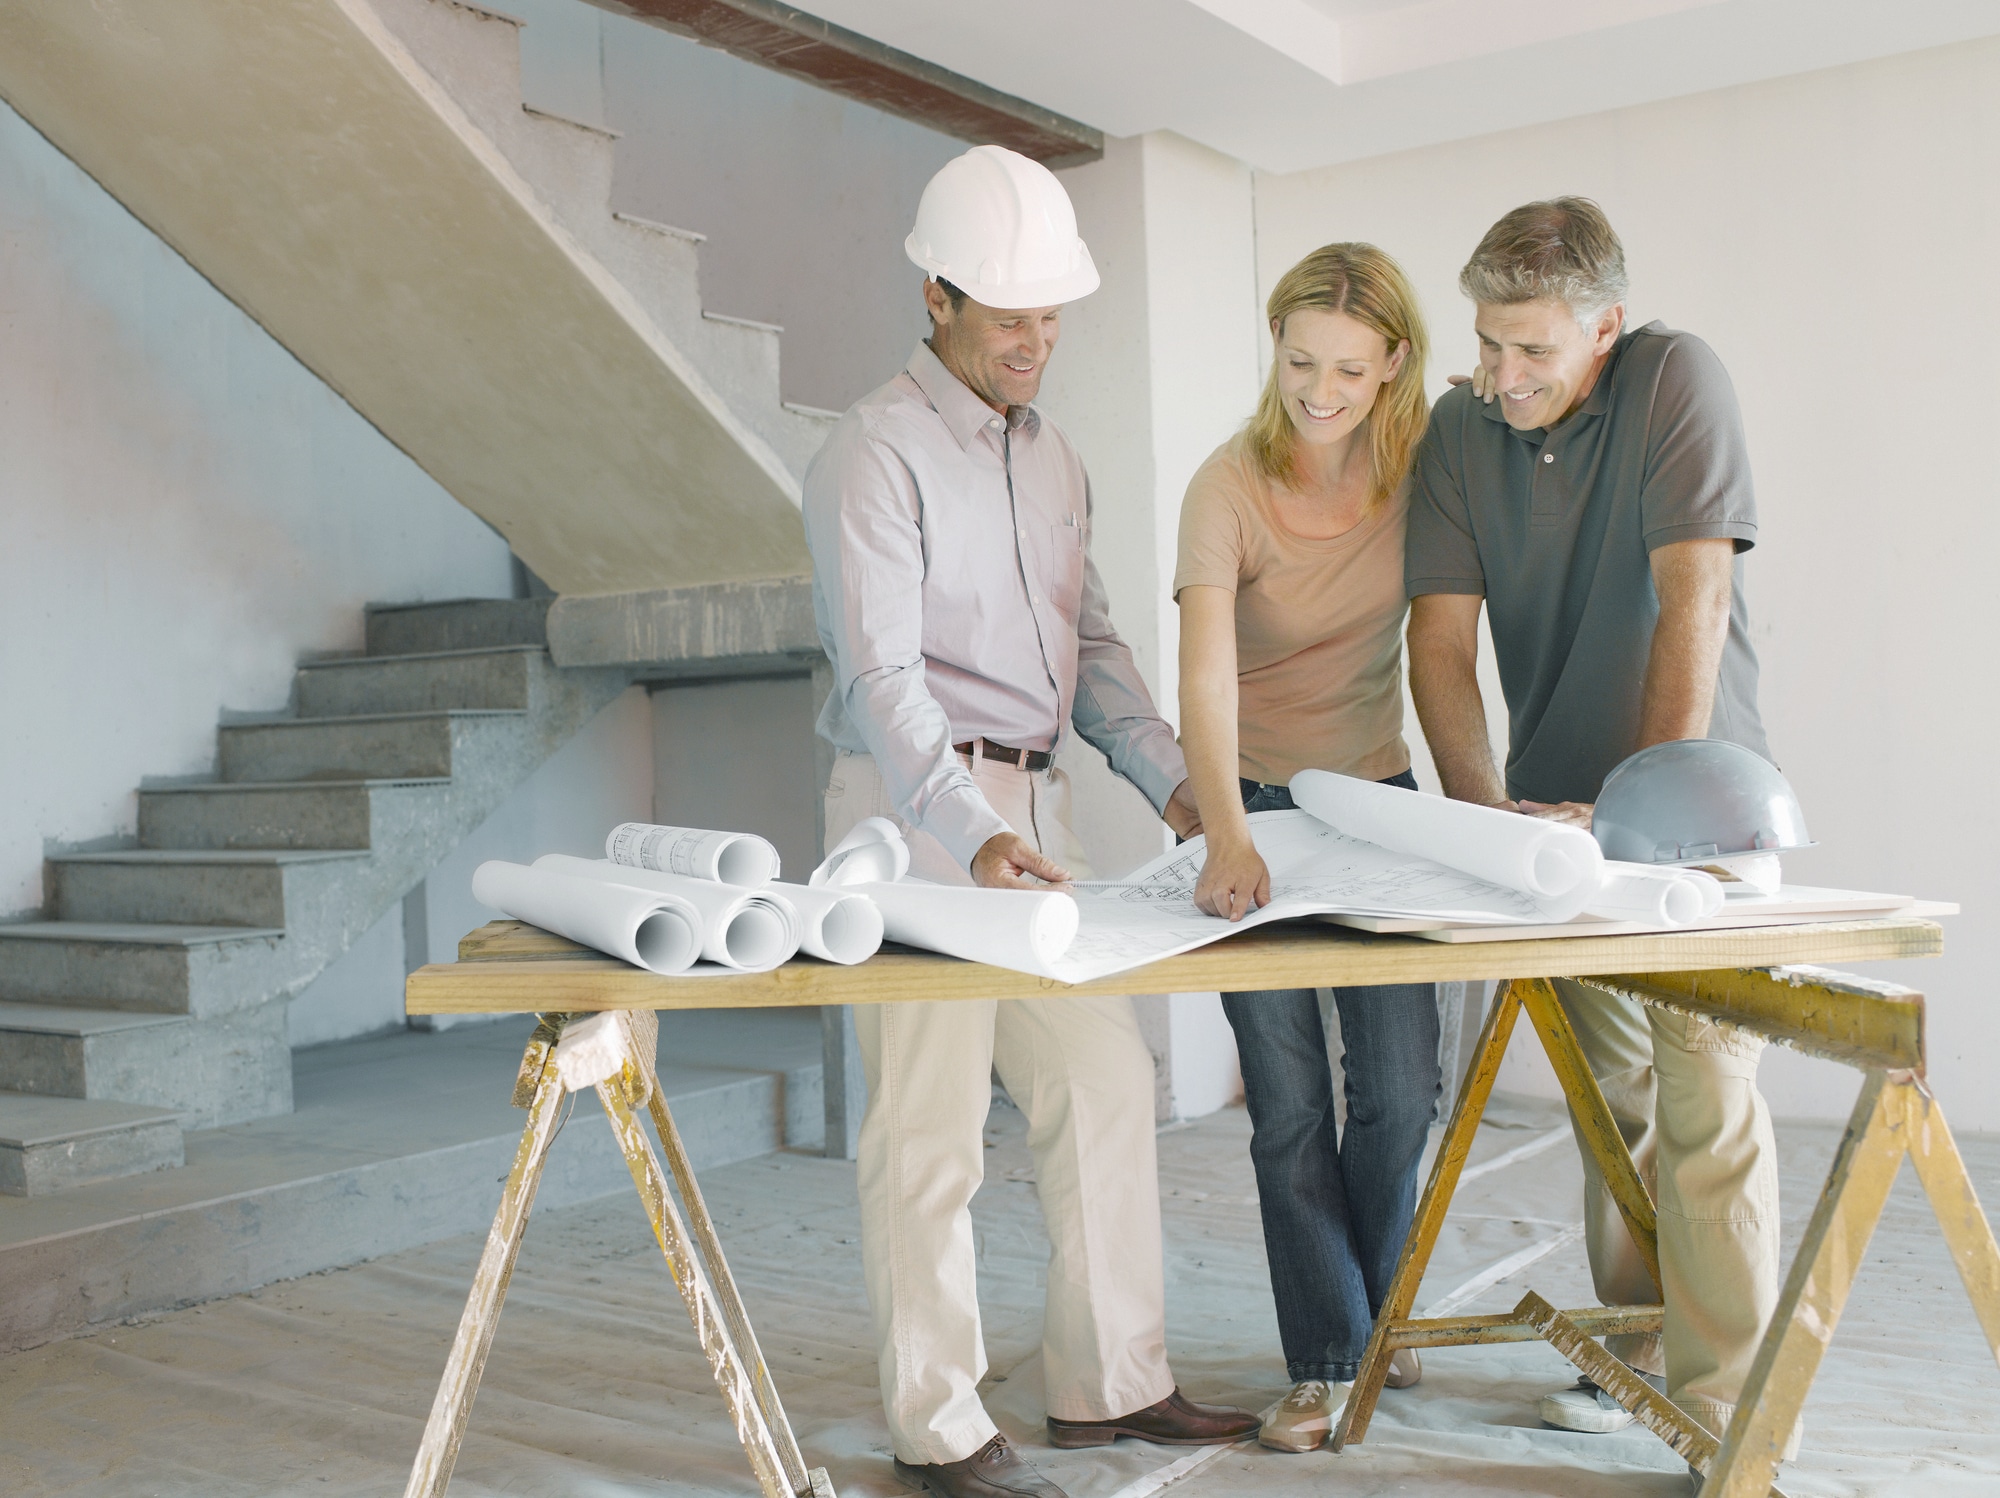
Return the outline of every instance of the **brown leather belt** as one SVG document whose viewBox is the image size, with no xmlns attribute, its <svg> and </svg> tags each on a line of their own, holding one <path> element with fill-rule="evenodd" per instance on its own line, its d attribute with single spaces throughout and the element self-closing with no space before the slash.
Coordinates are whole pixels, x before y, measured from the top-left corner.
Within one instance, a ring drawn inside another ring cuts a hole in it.
<svg viewBox="0 0 2000 1498">
<path fill-rule="evenodd" d="M 1053 764 L 1054 755 L 1050 752 L 1021 749 L 996 743 L 988 739 L 982 738 L 953 745 L 955 752 L 975 758 L 1015 765 L 1024 770 L 1035 772 L 1046 770 Z"/>
</svg>

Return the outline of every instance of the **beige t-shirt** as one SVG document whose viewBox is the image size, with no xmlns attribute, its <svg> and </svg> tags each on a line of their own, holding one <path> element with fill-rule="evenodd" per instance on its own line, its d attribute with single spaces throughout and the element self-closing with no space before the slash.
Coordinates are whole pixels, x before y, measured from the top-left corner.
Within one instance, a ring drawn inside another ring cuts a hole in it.
<svg viewBox="0 0 2000 1498">
<path fill-rule="evenodd" d="M 1270 500 L 1270 486 L 1238 436 L 1211 454 L 1189 485 L 1181 511 L 1174 593 L 1197 583 L 1221 587 L 1234 593 L 1239 675 L 1239 775 L 1282 786 L 1300 769 L 1317 768 L 1376 781 L 1408 770 L 1411 757 L 1402 736 L 1401 635 L 1407 607 L 1403 576 L 1408 484 L 1349 531 L 1328 541 L 1303 538 L 1283 528 Z"/>
</svg>

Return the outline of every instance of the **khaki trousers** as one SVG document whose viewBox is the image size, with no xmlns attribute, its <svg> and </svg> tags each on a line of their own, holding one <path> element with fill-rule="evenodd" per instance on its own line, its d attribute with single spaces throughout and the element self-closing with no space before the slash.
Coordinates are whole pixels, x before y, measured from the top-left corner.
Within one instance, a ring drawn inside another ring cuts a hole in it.
<svg viewBox="0 0 2000 1498">
<path fill-rule="evenodd" d="M 1764 1040 L 1730 1026 L 1679 1016 L 1558 978 L 1553 984 L 1638 1169 L 1655 1195 L 1665 1333 L 1611 1337 L 1606 1347 L 1640 1372 L 1664 1374 L 1672 1401 L 1718 1437 L 1724 1433 L 1778 1299 L 1780 1259 L 1777 1165 L 1770 1117 L 1755 1080 Z M 1586 1178 L 1585 1224 L 1595 1292 L 1606 1305 L 1651 1303 L 1655 1289 L 1594 1159 L 1578 1134 Z"/>
<path fill-rule="evenodd" d="M 909 1464 L 950 1463 L 973 1454 L 997 1432 L 976 1391 L 987 1368 L 975 1282 L 978 1255 L 968 1205 L 984 1176 L 984 1126 L 994 1069 L 1026 1117 L 1040 1200 L 1051 1241 L 1043 1333 L 1047 1413 L 1081 1421 L 1113 1418 L 1164 1400 L 1175 1386 L 1165 1358 L 1163 1262 L 1155 1152 L 1153 1063 L 1126 997 L 857 1005 L 854 1016 L 870 1095 L 857 1146 L 863 1258 L 887 1422 L 897 1456 Z M 989 803 L 1024 839 L 1080 876 L 1088 872 L 1068 819 L 1069 785 L 1060 771 L 1032 773 L 981 760 L 970 769 Z M 912 849 L 912 874 L 940 883 L 970 884 L 969 876 L 934 838 L 912 831 L 895 813 L 871 756 L 840 755 L 825 797 L 828 848 L 865 816 L 889 816 L 902 827 Z"/>
</svg>

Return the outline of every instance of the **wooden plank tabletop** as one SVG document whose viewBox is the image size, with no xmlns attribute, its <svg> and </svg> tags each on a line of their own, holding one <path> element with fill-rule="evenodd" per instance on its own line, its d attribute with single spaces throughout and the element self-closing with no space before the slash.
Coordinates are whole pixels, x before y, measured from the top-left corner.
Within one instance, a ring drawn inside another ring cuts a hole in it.
<svg viewBox="0 0 2000 1498">
<path fill-rule="evenodd" d="M 782 1007 L 951 999 L 1013 999 L 1065 993 L 1105 995 L 1272 989 L 1368 984 L 1722 970 L 1799 963 L 1822 965 L 1933 956 L 1942 950 L 1942 929 L 1936 922 L 1911 918 L 1883 918 L 1739 929 L 1453 944 L 1305 922 L 1271 925 L 1096 982 L 1074 985 L 890 945 L 864 964 L 846 967 L 800 958 L 770 972 L 722 977 L 659 977 L 521 922 L 496 920 L 461 940 L 458 962 L 421 967 L 406 980 L 406 1011 L 411 1014 Z"/>
</svg>

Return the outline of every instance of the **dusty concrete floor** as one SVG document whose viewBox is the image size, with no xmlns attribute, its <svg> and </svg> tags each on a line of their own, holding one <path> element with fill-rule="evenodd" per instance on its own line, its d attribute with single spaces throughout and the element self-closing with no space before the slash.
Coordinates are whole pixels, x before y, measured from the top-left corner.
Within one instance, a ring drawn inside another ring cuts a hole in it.
<svg viewBox="0 0 2000 1498">
<path fill-rule="evenodd" d="M 219 1498 L 400 1493 L 481 1242 L 467 1236 L 0 1360 L 0 1492 L 22 1498 L 59 1494 Z M 459 1496 L 755 1493 L 635 1200 L 614 1197 L 535 1218 L 451 1490 Z M 1907 1170 L 1809 1406 L 1806 1453 L 1780 1480 L 1792 1495 L 2000 1493 L 2000 1381 Z M 1643 1431 L 1589 1438 L 1540 1428 L 1533 1400 L 1571 1375 L 1550 1348 L 1526 1345 L 1431 1353 L 1421 1387 L 1387 1394 L 1365 1446 L 1299 1458 L 1237 1447 L 1172 1483 L 1175 1498 L 1248 1493 L 1685 1494 L 1684 1468 Z M 895 1494 L 869 1352 L 851 1165 L 786 1153 L 710 1171 L 703 1184 L 808 1458 L 828 1465 L 844 1498 Z M 1193 1395 L 1261 1407 L 1284 1390 L 1240 1108 L 1165 1133 L 1160 1141 L 1169 1255 L 1170 1346 L 1181 1384 Z M 989 1128 L 991 1172 L 975 1206 L 990 1357 L 989 1406 L 1007 1433 L 1076 1498 L 1144 1498 L 1186 1453 L 1124 1442 L 1108 1452 L 1058 1453 L 1041 1442 L 1037 1346 L 1044 1243 L 1018 1114 L 997 1108 Z M 1561 1238 L 1558 1248 L 1470 1300 L 1467 1310 L 1505 1309 L 1531 1286 L 1563 1305 L 1589 1303 L 1581 1245 L 1565 1235 L 1581 1200 L 1574 1148 L 1559 1143 L 1466 1185 L 1419 1304 L 1428 1307 L 1510 1255 Z M 1796 1236 L 1835 1146 L 1832 1128 L 1781 1128 L 1787 1215 Z M 1545 1105 L 1513 1104 L 1482 1131 L 1474 1164 L 1544 1138 L 1559 1121 Z M 1983 1199 L 2000 1204 L 2000 1140 L 1966 1142 Z M 604 1127 L 587 1104 L 567 1127 Z"/>
</svg>

